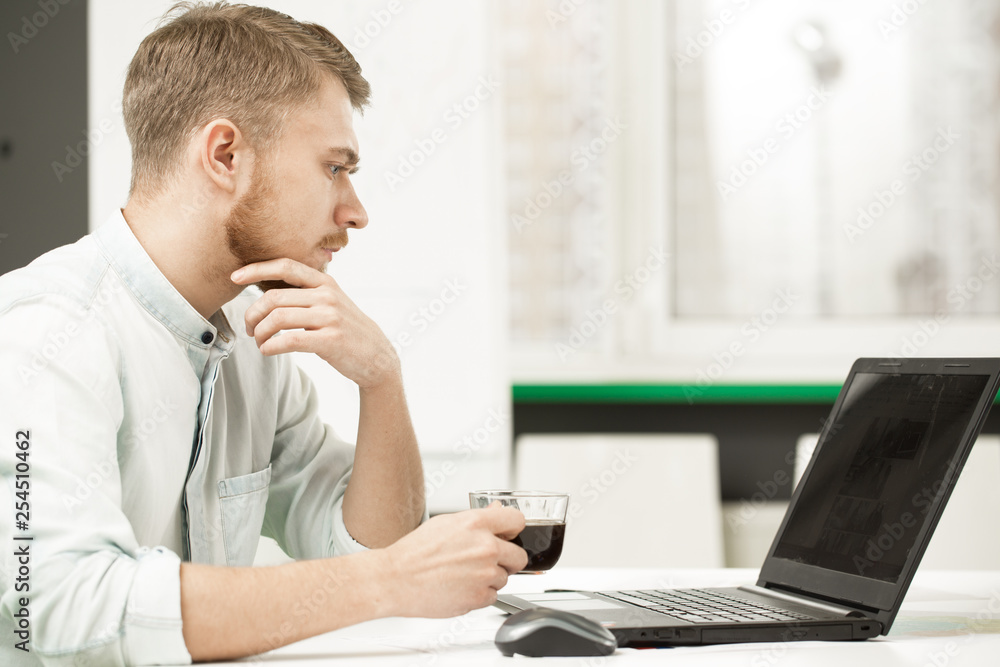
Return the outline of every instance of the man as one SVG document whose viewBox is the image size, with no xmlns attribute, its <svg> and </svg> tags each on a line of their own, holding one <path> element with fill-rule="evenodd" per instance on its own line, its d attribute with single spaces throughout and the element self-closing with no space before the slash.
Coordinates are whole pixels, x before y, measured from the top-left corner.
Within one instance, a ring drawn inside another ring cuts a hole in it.
<svg viewBox="0 0 1000 667">
<path fill-rule="evenodd" d="M 507 541 L 525 525 L 520 512 L 498 506 L 425 520 L 421 461 L 405 403 L 398 358 L 386 337 L 322 269 L 368 219 L 350 181 L 360 159 L 351 117 L 368 103 L 369 87 L 353 57 L 330 32 L 264 8 L 222 4 L 184 7 L 143 41 L 127 72 L 123 112 L 133 151 L 132 184 L 128 204 L 95 232 L 0 278 L 0 470 L 6 479 L 1 527 L 5 533 L 0 605 L 3 664 L 167 664 L 245 656 L 365 620 L 388 616 L 451 616 L 490 604 L 511 573 L 526 565 L 525 551 Z M 360 415 L 356 450 L 319 421 L 314 387 L 285 352 L 314 352 L 360 388 Z M 297 562 L 269 568 L 250 568 L 259 535 L 272 536 Z"/>
</svg>

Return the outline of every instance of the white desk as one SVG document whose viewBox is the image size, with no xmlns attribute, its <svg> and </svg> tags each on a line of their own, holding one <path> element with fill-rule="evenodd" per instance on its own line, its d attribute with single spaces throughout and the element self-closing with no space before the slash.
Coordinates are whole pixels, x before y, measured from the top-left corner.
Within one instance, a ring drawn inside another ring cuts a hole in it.
<svg viewBox="0 0 1000 667">
<path fill-rule="evenodd" d="M 309 665 L 365 665 L 369 667 L 512 666 L 512 660 L 592 667 L 606 664 L 737 665 L 754 667 L 896 665 L 942 667 L 1000 665 L 1000 571 L 974 572 L 926 572 L 919 572 L 889 635 L 861 642 L 802 642 L 746 644 L 644 650 L 620 649 L 609 658 L 504 658 L 494 646 L 492 637 L 506 616 L 495 608 L 477 610 L 457 619 L 380 619 L 334 632 L 244 660 L 266 664 L 302 667 Z M 515 575 L 503 592 L 539 592 L 549 588 L 604 590 L 747 584 L 755 582 L 756 570 L 713 570 L 577 569 L 557 567 L 544 575 Z"/>
</svg>

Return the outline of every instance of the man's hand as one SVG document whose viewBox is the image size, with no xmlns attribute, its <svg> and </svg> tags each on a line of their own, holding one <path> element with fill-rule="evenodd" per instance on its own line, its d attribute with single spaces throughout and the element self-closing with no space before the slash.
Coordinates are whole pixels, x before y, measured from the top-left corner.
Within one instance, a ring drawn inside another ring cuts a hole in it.
<svg viewBox="0 0 1000 667">
<path fill-rule="evenodd" d="M 423 516 L 424 499 L 422 467 L 417 443 L 404 397 L 400 362 L 395 350 L 381 329 L 350 300 L 331 276 L 288 257 L 249 264 L 230 276 L 235 284 L 247 284 L 265 281 L 282 281 L 295 287 L 270 289 L 246 310 L 245 319 L 247 334 L 253 336 L 262 354 L 271 355 L 295 351 L 315 353 L 359 387 L 360 405 L 357 445 L 352 475 L 343 500 L 344 522 L 354 539 L 371 548 L 389 545 L 418 524 Z"/>
<path fill-rule="evenodd" d="M 521 570 L 527 564 L 527 552 L 509 541 L 524 528 L 524 517 L 518 510 L 496 504 L 489 507 L 435 517 L 388 547 L 332 558 L 306 560 L 273 567 L 228 567 L 181 563 L 181 609 L 185 642 L 194 661 L 230 659 L 269 650 L 316 635 L 372 619 L 396 616 L 444 618 L 458 615 L 494 603 L 509 574 Z"/>
<path fill-rule="evenodd" d="M 392 615 L 443 618 L 462 614 L 496 602 L 498 591 L 507 583 L 508 575 L 524 569 L 528 560 L 525 550 L 509 541 L 523 530 L 526 521 L 521 511 L 495 503 L 490 507 L 434 517 L 381 552 L 394 597 Z"/>
<path fill-rule="evenodd" d="M 374 387 L 389 379 L 398 379 L 400 375 L 399 359 L 389 340 L 377 325 L 358 308 L 331 276 L 292 259 L 282 258 L 250 264 L 233 274 L 232 279 L 235 284 L 249 284 L 267 280 L 280 280 L 297 287 L 290 289 L 271 289 L 247 309 L 245 316 L 247 334 L 254 337 L 262 354 L 273 355 L 296 351 L 315 353 L 362 389 Z"/>
</svg>

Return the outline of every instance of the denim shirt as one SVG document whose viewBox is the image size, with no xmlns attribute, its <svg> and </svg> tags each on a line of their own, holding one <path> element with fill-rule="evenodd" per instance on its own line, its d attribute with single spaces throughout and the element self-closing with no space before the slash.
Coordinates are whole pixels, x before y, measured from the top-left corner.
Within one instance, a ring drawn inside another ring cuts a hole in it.
<svg viewBox="0 0 1000 667">
<path fill-rule="evenodd" d="M 48 252 L 25 267 L 0 277 L 0 505 L 0 663 L 35 665 L 138 665 L 191 663 L 182 635 L 179 572 L 180 560 L 227 566 L 251 566 L 260 534 L 271 537 L 294 559 L 321 558 L 364 550 L 343 526 L 342 502 L 355 450 L 319 419 L 315 387 L 287 354 L 265 358 L 243 328 L 244 310 L 260 296 L 255 287 L 247 290 L 206 320 L 181 296 L 149 258 L 119 211 L 105 225 L 77 242 Z M 29 653 L 14 648 L 28 615 Z"/>
</svg>

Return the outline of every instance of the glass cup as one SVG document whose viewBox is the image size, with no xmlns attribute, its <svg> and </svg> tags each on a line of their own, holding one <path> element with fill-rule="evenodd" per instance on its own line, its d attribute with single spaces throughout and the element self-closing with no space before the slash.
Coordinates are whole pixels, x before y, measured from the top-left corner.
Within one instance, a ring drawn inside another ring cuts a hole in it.
<svg viewBox="0 0 1000 667">
<path fill-rule="evenodd" d="M 469 493 L 471 509 L 484 508 L 498 501 L 503 505 L 516 508 L 523 513 L 526 523 L 524 530 L 511 541 L 527 551 L 529 558 L 528 563 L 521 573 L 539 573 L 550 569 L 557 563 L 562 551 L 569 498 L 569 494 L 556 492 L 540 491 L 488 490 Z"/>
</svg>

